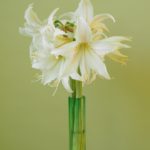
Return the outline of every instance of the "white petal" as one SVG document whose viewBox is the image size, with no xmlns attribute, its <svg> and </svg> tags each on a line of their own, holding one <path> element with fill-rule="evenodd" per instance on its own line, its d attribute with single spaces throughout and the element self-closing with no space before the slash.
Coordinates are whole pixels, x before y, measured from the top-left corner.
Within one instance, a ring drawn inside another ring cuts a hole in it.
<svg viewBox="0 0 150 150">
<path fill-rule="evenodd" d="M 19 29 L 19 33 L 25 36 L 29 36 L 32 37 L 34 33 L 32 29 L 31 28 L 23 27 L 24 28 L 20 27 Z"/>
<path fill-rule="evenodd" d="M 53 23 L 54 19 L 53 21 L 55 15 L 59 9 L 60 8 L 55 8 L 57 9 L 53 10 L 48 19 L 48 23 L 52 28 L 56 28 L 54 26 L 54 21 Z"/>
<path fill-rule="evenodd" d="M 62 79 L 62 83 L 65 89 L 70 93 L 72 93 L 73 92 L 70 86 L 69 79 L 67 76 L 66 78 L 64 78 Z"/>
<path fill-rule="evenodd" d="M 86 54 L 86 57 L 88 64 L 89 67 L 102 77 L 107 78 L 105 79 L 110 79 L 110 77 L 108 73 L 105 65 L 101 59 L 94 53 L 92 52 L 90 52 Z"/>
<path fill-rule="evenodd" d="M 42 24 L 35 12 L 33 11 L 33 7 L 34 6 L 30 5 L 29 6 L 25 12 L 25 15 L 24 15 L 26 22 L 24 26 L 24 28 L 19 28 L 19 32 L 24 35 L 27 36 L 31 36 L 32 38 L 35 34 L 39 34 L 41 32 L 39 31 L 42 25 Z"/>
<path fill-rule="evenodd" d="M 121 36 L 114 36 L 104 39 L 106 41 L 117 42 L 126 41 L 130 41 L 130 38 L 125 37 Z"/>
<path fill-rule="evenodd" d="M 67 62 L 67 63 L 64 73 L 65 71 L 65 75 L 69 75 L 72 79 L 79 80 L 81 80 L 81 77 L 78 73 L 78 69 L 81 57 L 81 53 L 77 53 L 73 51 L 72 50 L 72 55 L 71 53 L 70 57 L 66 58 Z"/>
<path fill-rule="evenodd" d="M 57 56 L 62 55 L 60 56 L 70 57 L 73 52 L 74 49 L 77 44 L 76 42 L 73 42 L 66 44 L 63 46 L 59 48 L 55 48 L 57 49 L 52 50 L 51 54 Z"/>
<path fill-rule="evenodd" d="M 95 71 L 91 71 L 91 76 L 89 81 L 88 84 L 90 84 L 95 80 L 96 80 L 97 73 Z"/>
<path fill-rule="evenodd" d="M 75 38 L 77 42 L 90 42 L 91 40 L 92 34 L 89 26 L 85 20 L 84 18 L 80 17 L 79 16 L 77 23 L 77 27 L 75 35 Z"/>
<path fill-rule="evenodd" d="M 54 66 L 57 62 L 56 58 L 50 55 L 50 51 L 48 49 L 44 49 L 36 50 L 34 46 L 31 44 L 30 49 L 30 55 L 32 62 L 32 67 L 36 69 L 43 70 L 47 70 L 51 68 L 53 67 L 51 66 Z"/>
<path fill-rule="evenodd" d="M 125 37 L 113 36 L 115 37 L 105 38 L 105 39 L 94 42 L 92 45 L 93 50 L 96 51 L 97 54 L 103 57 L 104 56 L 117 50 L 117 49 L 124 48 L 129 48 L 129 46 L 125 44 L 121 43 L 121 41 L 125 41 L 130 39 L 127 38 Z"/>
<path fill-rule="evenodd" d="M 54 45 L 51 41 L 49 37 L 45 35 L 46 36 L 42 36 L 42 41 L 44 50 L 45 49 L 49 49 L 50 50 L 54 49 Z"/>
<path fill-rule="evenodd" d="M 115 18 L 110 14 L 99 14 L 101 15 L 97 15 L 93 18 L 92 22 L 93 24 L 98 22 L 102 22 L 107 19 L 111 19 L 114 23 L 115 22 Z"/>
<path fill-rule="evenodd" d="M 90 1 L 91 0 L 81 0 L 75 14 L 76 14 L 77 18 L 79 16 L 83 17 L 89 24 L 92 20 L 93 18 L 93 7 Z"/>
<path fill-rule="evenodd" d="M 90 66 L 88 66 L 88 62 L 87 61 L 89 60 L 86 60 L 86 53 L 85 55 L 83 54 L 81 59 L 79 67 L 80 67 L 81 76 L 83 81 L 85 82 L 90 80 Z"/>
<path fill-rule="evenodd" d="M 35 50 L 39 50 L 43 48 L 42 37 L 40 34 L 36 34 L 38 35 L 34 35 L 32 39 L 32 44 L 35 46 L 33 47 L 37 49 Z"/>
<path fill-rule="evenodd" d="M 69 62 L 64 60 L 66 59 L 62 58 L 60 58 L 62 59 L 57 61 L 61 61 L 60 67 L 58 71 L 58 78 L 62 78 L 64 76 L 65 70 L 68 64 L 67 62 Z"/>
<path fill-rule="evenodd" d="M 47 70 L 44 70 L 42 75 L 43 75 L 42 81 L 44 85 L 45 85 L 52 82 L 53 80 L 57 79 L 58 75 L 58 72 L 60 68 L 60 63 L 58 63 L 51 68 Z"/>
<path fill-rule="evenodd" d="M 24 16 L 26 21 L 27 21 L 28 24 L 33 26 L 34 27 L 38 26 L 42 23 L 41 22 L 34 11 L 33 12 L 33 7 L 34 6 L 30 5 L 29 6 L 25 12 L 25 16 Z"/>
<path fill-rule="evenodd" d="M 64 35 L 67 34 L 63 31 L 57 28 L 56 27 L 54 34 L 54 38 L 55 38 L 60 35 Z"/>
<path fill-rule="evenodd" d="M 74 72 L 70 74 L 70 76 L 72 79 L 81 81 L 81 76 L 76 72 Z"/>
</svg>

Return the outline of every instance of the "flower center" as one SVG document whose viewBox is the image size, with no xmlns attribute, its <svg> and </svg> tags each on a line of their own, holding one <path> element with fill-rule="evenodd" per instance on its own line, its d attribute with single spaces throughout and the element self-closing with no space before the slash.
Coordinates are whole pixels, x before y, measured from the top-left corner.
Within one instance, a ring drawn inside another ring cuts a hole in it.
<svg viewBox="0 0 150 150">
<path fill-rule="evenodd" d="M 85 51 L 83 52 L 88 51 L 91 49 L 91 45 L 90 47 L 89 43 L 85 43 L 87 42 L 83 43 L 80 43 L 77 45 L 76 50 L 82 52 L 80 51 Z"/>
</svg>

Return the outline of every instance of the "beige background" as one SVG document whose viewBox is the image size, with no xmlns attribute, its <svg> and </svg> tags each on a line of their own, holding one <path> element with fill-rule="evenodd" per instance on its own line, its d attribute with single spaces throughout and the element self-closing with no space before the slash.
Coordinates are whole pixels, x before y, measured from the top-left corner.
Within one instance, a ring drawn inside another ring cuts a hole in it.
<svg viewBox="0 0 150 150">
<path fill-rule="evenodd" d="M 108 68 L 113 80 L 107 81 L 98 79 L 93 84 L 88 86 L 84 89 L 87 100 L 87 150 L 150 150 L 150 40 L 150 0 L 92 0 L 95 7 L 95 12 L 98 13 L 110 12 L 118 21 L 114 24 L 108 21 L 108 27 L 111 29 L 109 35 L 119 35 L 130 36 L 133 38 L 132 49 L 122 51 L 129 56 L 129 61 L 127 66 L 123 66 L 109 60 L 106 61 Z M 24 11 L 30 3 L 34 3 L 35 10 L 39 15 L 41 19 L 47 18 L 51 11 L 56 7 L 60 7 L 60 13 L 76 9 L 78 1 L 76 0 L 1 0 L 0 3 L 0 150 L 68 150 L 68 133 L 67 94 L 64 89 L 60 87 L 55 97 L 51 97 L 53 89 L 43 86 L 39 83 L 33 82 L 37 72 L 31 69 L 28 48 L 31 39 L 19 35 L 18 30 L 19 26 L 23 26 L 24 21 L 23 17 Z"/>
</svg>

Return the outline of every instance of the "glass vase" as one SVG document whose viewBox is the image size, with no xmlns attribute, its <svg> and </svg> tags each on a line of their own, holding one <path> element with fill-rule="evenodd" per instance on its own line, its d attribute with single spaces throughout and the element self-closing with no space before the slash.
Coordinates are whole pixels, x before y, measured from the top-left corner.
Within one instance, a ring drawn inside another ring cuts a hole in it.
<svg viewBox="0 0 150 150">
<path fill-rule="evenodd" d="M 86 122 L 85 115 L 85 97 L 83 96 L 80 98 L 76 98 L 70 97 L 68 98 L 69 114 L 69 150 L 86 150 L 86 131 L 85 120 Z"/>
</svg>

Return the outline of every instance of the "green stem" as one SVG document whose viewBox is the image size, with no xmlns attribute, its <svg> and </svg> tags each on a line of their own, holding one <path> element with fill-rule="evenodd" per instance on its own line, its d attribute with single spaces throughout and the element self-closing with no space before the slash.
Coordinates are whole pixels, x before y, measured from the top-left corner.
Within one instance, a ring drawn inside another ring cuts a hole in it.
<svg viewBox="0 0 150 150">
<path fill-rule="evenodd" d="M 83 96 L 82 93 L 82 82 L 80 81 L 76 81 L 76 98 L 81 98 Z"/>
<path fill-rule="evenodd" d="M 72 98 L 76 98 L 76 80 L 70 78 L 70 84 L 72 91 L 73 91 L 71 96 Z"/>
</svg>

